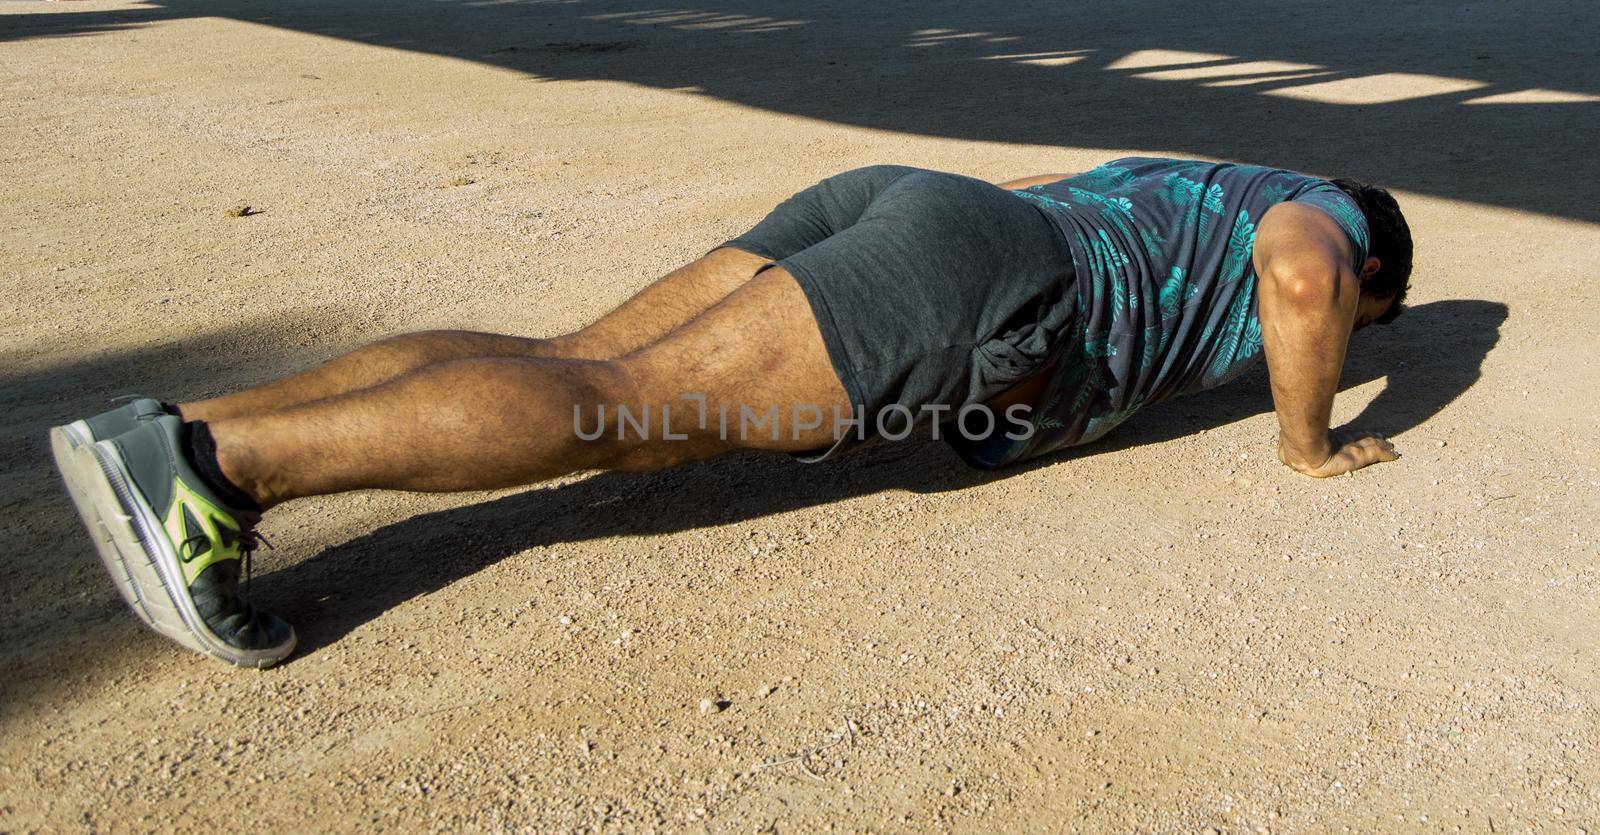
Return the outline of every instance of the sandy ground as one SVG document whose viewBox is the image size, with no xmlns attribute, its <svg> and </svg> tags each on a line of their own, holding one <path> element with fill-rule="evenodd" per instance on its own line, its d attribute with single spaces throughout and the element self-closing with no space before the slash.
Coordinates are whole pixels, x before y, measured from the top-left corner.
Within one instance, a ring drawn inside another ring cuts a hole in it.
<svg viewBox="0 0 1600 835">
<path fill-rule="evenodd" d="M 955 829 L 1580 831 L 1600 819 L 1600 565 L 1595 544 L 1600 243 L 1592 7 L 1559 3 L 1409 7 L 1354 20 L 1324 4 L 1242 4 L 1232 18 L 1196 25 L 1191 7 L 774 3 L 670 8 L 628 3 L 296 2 L 0 3 L 0 831 L 414 829 L 809 831 Z M 1321 483 L 1278 466 L 1264 376 L 1151 411 L 1102 444 L 994 476 L 967 471 L 940 444 L 908 441 L 814 469 L 763 457 L 734 457 L 655 476 L 588 475 L 528 490 L 451 497 L 366 493 L 294 503 L 269 517 L 255 584 L 260 599 L 298 624 L 304 649 L 274 671 L 237 671 L 193 656 L 139 628 L 104 576 L 46 462 L 45 429 L 133 391 L 177 399 L 241 387 L 400 330 L 451 325 L 547 336 L 584 324 L 659 274 L 748 226 L 781 197 L 835 170 L 891 160 L 995 178 L 1084 168 L 1125 151 L 1260 161 L 1394 185 L 1418 238 L 1413 312 L 1356 340 L 1336 416 L 1395 436 L 1403 460 Z"/>
</svg>

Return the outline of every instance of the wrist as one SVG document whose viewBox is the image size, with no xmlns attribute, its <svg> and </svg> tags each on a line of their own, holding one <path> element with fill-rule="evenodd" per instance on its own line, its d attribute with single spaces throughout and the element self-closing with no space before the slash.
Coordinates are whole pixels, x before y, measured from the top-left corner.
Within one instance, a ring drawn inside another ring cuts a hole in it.
<svg viewBox="0 0 1600 835">
<path fill-rule="evenodd" d="M 1323 437 L 1321 444 L 1297 444 L 1281 437 L 1278 446 L 1278 455 L 1282 463 L 1298 472 L 1305 473 L 1314 471 L 1325 465 L 1333 455 L 1332 445 Z"/>
</svg>

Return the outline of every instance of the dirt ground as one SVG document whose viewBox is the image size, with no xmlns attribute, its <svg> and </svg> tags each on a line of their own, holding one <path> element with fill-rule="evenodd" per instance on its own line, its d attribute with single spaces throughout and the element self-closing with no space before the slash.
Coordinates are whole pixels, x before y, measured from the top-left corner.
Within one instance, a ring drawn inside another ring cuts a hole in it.
<svg viewBox="0 0 1600 835">
<path fill-rule="evenodd" d="M 1018 831 L 1593 830 L 1600 817 L 1600 557 L 1593 542 L 1600 505 L 1600 283 L 1594 7 L 1577 3 L 1395 5 L 1357 15 L 1340 4 L 1246 2 L 1214 20 L 1191 5 L 734 3 L 668 9 L 641 3 L 256 0 L 0 3 L 0 830 Z M 1265 375 L 1150 410 L 1106 442 L 995 475 L 967 471 L 941 444 L 914 440 L 809 468 L 771 457 L 733 457 L 654 476 L 590 474 L 526 490 L 455 496 L 366 493 L 296 502 L 267 517 L 256 595 L 297 625 L 304 648 L 276 670 L 242 672 L 194 656 L 138 627 L 103 574 L 47 462 L 45 430 L 127 393 L 189 398 L 251 384 L 395 332 L 443 325 L 549 336 L 584 324 L 665 271 L 746 228 L 782 197 L 830 173 L 877 161 L 922 165 L 993 179 L 1083 168 L 1127 152 L 1240 159 L 1392 185 L 1418 240 L 1412 312 L 1356 338 L 1336 416 L 1394 436 L 1404 459 L 1322 483 L 1278 466 Z"/>
</svg>

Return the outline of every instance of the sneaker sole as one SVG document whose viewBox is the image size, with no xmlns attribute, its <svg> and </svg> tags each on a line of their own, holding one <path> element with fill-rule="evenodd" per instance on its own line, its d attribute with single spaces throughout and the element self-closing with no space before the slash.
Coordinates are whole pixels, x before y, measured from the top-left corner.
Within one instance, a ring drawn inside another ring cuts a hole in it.
<svg viewBox="0 0 1600 835">
<path fill-rule="evenodd" d="M 156 628 L 155 622 L 139 592 L 139 587 L 127 570 L 84 487 L 81 483 L 72 464 L 76 448 L 94 443 L 86 422 L 81 420 L 72 424 L 52 428 L 49 433 L 51 450 L 57 470 L 61 476 L 78 514 L 96 548 L 98 555 L 114 582 L 118 591 L 129 607 L 145 625 Z"/>
<path fill-rule="evenodd" d="M 132 481 L 115 448 L 106 442 L 79 445 L 71 450 L 66 479 L 75 501 L 90 508 L 114 555 L 107 561 L 113 577 L 126 576 L 142 608 L 135 609 L 155 631 L 188 648 L 238 667 L 268 668 L 290 654 L 297 643 L 294 631 L 283 645 L 268 650 L 241 650 L 228 645 L 208 629 L 187 593 L 180 564 L 152 509 L 131 487 Z"/>
</svg>

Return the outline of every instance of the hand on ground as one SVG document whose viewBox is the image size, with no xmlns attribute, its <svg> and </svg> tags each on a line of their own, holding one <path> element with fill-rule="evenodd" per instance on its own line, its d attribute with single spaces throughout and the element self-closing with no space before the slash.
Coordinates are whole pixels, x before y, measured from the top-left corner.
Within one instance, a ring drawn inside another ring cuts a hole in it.
<svg viewBox="0 0 1600 835">
<path fill-rule="evenodd" d="M 1381 434 L 1345 427 L 1329 431 L 1329 439 L 1332 451 L 1326 460 L 1319 465 L 1312 466 L 1296 462 L 1279 446 L 1279 459 L 1298 472 L 1317 478 L 1323 478 L 1340 475 L 1377 463 L 1396 460 L 1399 456 L 1392 443 Z"/>
</svg>

